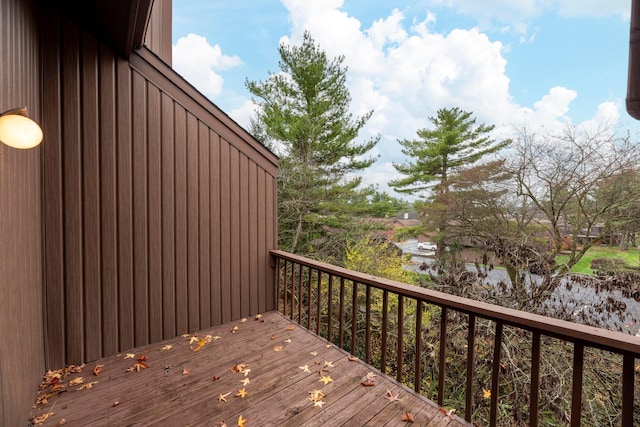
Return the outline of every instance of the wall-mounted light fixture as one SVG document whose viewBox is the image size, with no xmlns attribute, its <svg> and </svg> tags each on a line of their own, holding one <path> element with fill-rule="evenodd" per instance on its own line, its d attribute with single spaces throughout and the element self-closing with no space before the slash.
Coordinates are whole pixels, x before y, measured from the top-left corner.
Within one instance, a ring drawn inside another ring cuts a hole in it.
<svg viewBox="0 0 640 427">
<path fill-rule="evenodd" d="M 27 117 L 27 107 L 13 109 L 0 114 L 0 141 L 7 145 L 15 148 L 24 149 L 32 148 L 39 145 L 43 138 L 43 132 L 39 125 L 34 121 Z"/>
</svg>

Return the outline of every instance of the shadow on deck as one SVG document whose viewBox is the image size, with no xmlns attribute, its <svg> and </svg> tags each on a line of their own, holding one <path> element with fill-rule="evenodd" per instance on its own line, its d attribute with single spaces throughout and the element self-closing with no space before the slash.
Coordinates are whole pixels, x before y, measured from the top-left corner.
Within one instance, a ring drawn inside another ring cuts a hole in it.
<svg viewBox="0 0 640 427">
<path fill-rule="evenodd" d="M 76 372 L 56 371 L 63 376 L 57 380 L 51 371 L 46 377 L 31 419 L 37 425 L 93 426 L 121 426 L 146 425 L 191 426 L 242 425 L 241 416 L 248 426 L 397 426 L 412 425 L 421 426 L 470 425 L 455 416 L 449 416 L 437 405 L 359 360 L 276 312 L 269 312 L 263 316 L 225 324 L 197 333 L 138 348 L 77 367 Z M 405 420 L 413 417 L 413 424 Z"/>
</svg>

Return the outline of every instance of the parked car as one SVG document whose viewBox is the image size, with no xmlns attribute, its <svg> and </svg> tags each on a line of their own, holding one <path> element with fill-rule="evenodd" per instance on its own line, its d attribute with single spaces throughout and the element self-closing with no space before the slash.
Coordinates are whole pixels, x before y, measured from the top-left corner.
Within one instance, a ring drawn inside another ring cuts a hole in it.
<svg viewBox="0 0 640 427">
<path fill-rule="evenodd" d="M 429 242 L 421 242 L 419 243 L 418 244 L 418 249 L 422 250 L 435 251 L 437 250 L 437 245 L 433 243 Z"/>
</svg>

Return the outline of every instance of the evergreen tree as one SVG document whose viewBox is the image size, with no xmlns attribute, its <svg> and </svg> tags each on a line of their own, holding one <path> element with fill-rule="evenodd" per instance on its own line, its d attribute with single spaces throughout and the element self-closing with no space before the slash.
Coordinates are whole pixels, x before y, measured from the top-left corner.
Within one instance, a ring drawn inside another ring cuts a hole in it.
<svg viewBox="0 0 640 427">
<path fill-rule="evenodd" d="M 360 144 L 353 142 L 374 111 L 354 119 L 349 110 L 351 99 L 346 83 L 347 68 L 343 66 L 344 56 L 331 59 L 316 45 L 309 32 L 305 32 L 301 46 L 279 45 L 280 73 L 271 73 L 266 81 L 255 82 L 246 80 L 246 85 L 258 107 L 257 114 L 252 123 L 257 138 L 270 147 L 281 157 L 278 182 L 279 198 L 279 246 L 284 250 L 336 262 L 344 250 L 346 240 L 357 224 L 354 217 L 354 200 L 361 199 L 358 188 L 362 179 L 356 175 L 372 164 L 375 159 L 365 155 L 378 143 L 379 136 Z"/>
<path fill-rule="evenodd" d="M 405 139 L 397 141 L 403 146 L 402 153 L 410 157 L 406 162 L 399 164 L 394 163 L 395 170 L 406 176 L 388 183 L 397 191 L 414 195 L 428 195 L 428 204 L 420 203 L 416 205 L 424 212 L 428 211 L 432 214 L 427 219 L 440 233 L 439 237 L 438 254 L 442 255 L 446 238 L 446 228 L 451 216 L 450 190 L 455 189 L 455 175 L 464 168 L 472 165 L 488 155 L 496 152 L 509 144 L 509 140 L 496 142 L 488 134 L 494 129 L 493 125 L 476 124 L 476 119 L 472 117 L 472 113 L 456 108 L 450 109 L 439 109 L 436 116 L 428 118 L 434 126 L 433 130 L 425 128 L 417 131 L 418 139 L 414 140 Z"/>
</svg>

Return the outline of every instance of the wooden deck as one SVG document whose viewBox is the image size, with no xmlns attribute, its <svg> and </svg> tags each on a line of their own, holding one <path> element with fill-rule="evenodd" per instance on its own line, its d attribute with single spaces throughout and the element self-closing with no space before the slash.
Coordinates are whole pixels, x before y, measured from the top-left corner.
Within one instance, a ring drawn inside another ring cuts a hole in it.
<svg viewBox="0 0 640 427">
<path fill-rule="evenodd" d="M 244 426 L 446 426 L 470 425 L 457 417 L 448 415 L 435 404 L 348 354 L 276 312 L 268 312 L 264 316 L 235 322 L 151 345 L 86 364 L 76 372 L 57 371 L 63 376 L 56 381 L 50 373 L 32 412 L 32 422 L 37 425 L 94 426 L 138 426 L 147 425 L 190 426 L 243 425 L 241 420 L 248 420 Z M 414 419 L 413 423 L 404 420 L 409 414 Z M 366 386 L 368 373 L 371 385 Z"/>
</svg>

